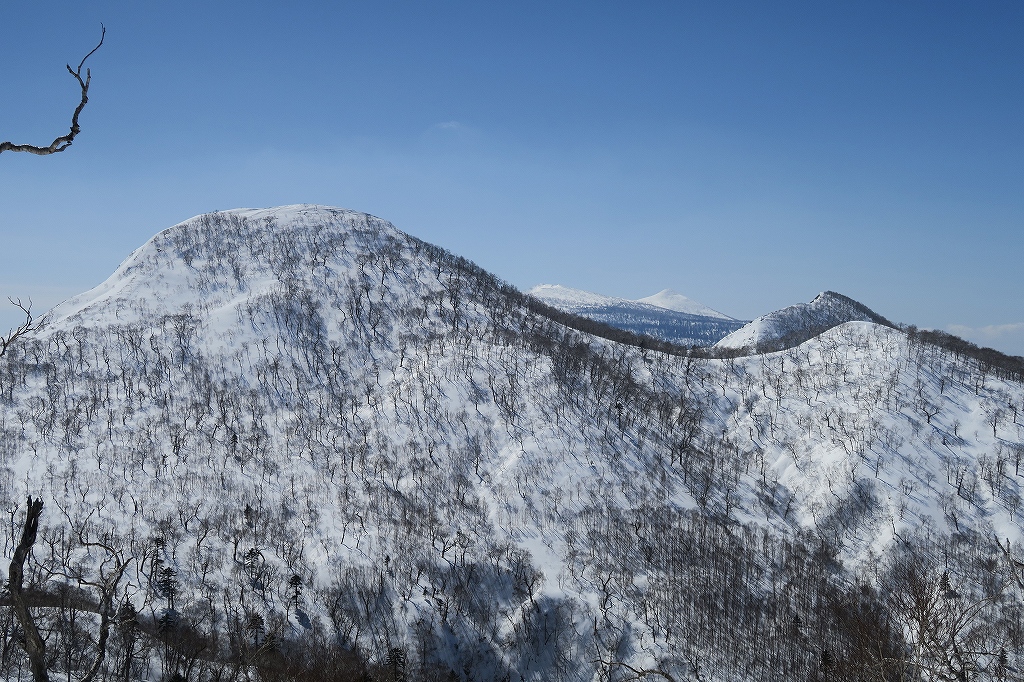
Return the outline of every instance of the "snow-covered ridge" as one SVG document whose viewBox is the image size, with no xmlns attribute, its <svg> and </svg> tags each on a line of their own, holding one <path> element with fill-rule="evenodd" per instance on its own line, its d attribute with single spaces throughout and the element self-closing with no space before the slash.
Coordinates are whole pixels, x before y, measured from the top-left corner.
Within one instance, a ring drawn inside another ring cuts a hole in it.
<svg viewBox="0 0 1024 682">
<path fill-rule="evenodd" d="M 574 312 L 584 308 L 623 304 L 632 302 L 622 298 L 603 295 L 583 290 L 555 284 L 541 284 L 530 289 L 527 293 L 554 307 L 570 312 Z"/>
<path fill-rule="evenodd" d="M 371 241 L 359 245 L 372 248 L 372 242 L 408 242 L 412 239 L 386 221 L 358 212 L 326 206 L 302 204 L 262 209 L 233 209 L 216 213 L 218 220 L 245 226 L 244 233 L 225 231 L 204 242 L 197 235 L 196 225 L 210 219 L 209 215 L 196 216 L 159 232 L 128 256 L 108 279 L 96 287 L 58 305 L 45 316 L 43 330 L 72 326 L 87 320 L 93 323 L 109 317 L 120 322 L 140 321 L 139 315 L 161 315 L 180 310 L 184 306 L 211 309 L 232 305 L 271 292 L 281 284 L 281 273 L 269 266 L 274 259 L 271 249 L 291 248 L 296 258 L 309 257 L 303 250 L 313 246 L 319 249 L 342 247 L 350 235 L 371 237 Z M 145 302 L 143 307 L 128 305 L 133 301 Z"/>
<path fill-rule="evenodd" d="M 783 347 L 791 347 L 842 323 L 860 321 L 892 326 L 892 323 L 860 303 L 835 292 L 827 291 L 819 294 L 809 303 L 796 304 L 757 318 L 716 343 L 715 348 L 773 350 Z"/>
</svg>

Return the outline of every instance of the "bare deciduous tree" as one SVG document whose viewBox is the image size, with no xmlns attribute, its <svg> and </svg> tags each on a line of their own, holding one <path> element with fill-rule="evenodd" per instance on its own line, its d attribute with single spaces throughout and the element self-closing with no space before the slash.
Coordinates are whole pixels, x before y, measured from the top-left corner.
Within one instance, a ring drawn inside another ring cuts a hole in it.
<svg viewBox="0 0 1024 682">
<path fill-rule="evenodd" d="M 99 594 L 98 603 L 91 603 L 90 599 L 77 600 L 72 609 L 96 612 L 99 616 L 99 628 L 95 639 L 93 660 L 80 682 L 91 682 L 97 678 L 106 657 L 111 625 L 117 610 L 115 603 L 121 579 L 132 560 L 123 547 L 123 539 L 108 533 L 97 539 L 91 539 L 88 527 L 89 517 L 77 524 L 65 509 L 60 508 L 71 531 L 67 545 L 54 553 L 51 539 L 51 559 L 40 566 L 45 577 L 58 576 L 68 581 L 74 581 L 81 587 L 93 587 Z M 29 610 L 30 606 L 47 606 L 46 589 L 26 590 L 24 583 L 26 562 L 36 541 L 43 504 L 42 500 L 30 496 L 21 538 L 10 565 L 8 588 L 11 607 L 24 633 L 22 645 L 29 659 L 34 682 L 48 682 L 48 665 L 53 663 L 47 652 L 47 641 Z M 76 537 L 79 547 L 92 551 L 99 550 L 104 553 L 98 568 L 98 577 L 87 577 L 82 566 L 71 560 L 71 547 Z"/>
<path fill-rule="evenodd" d="M 91 82 L 91 72 L 87 68 L 84 80 L 81 74 L 82 69 L 87 59 L 102 46 L 105 36 L 105 28 L 101 23 L 101 38 L 99 42 L 81 61 L 76 70 L 69 65 L 65 65 L 68 71 L 77 81 L 81 89 L 81 100 L 75 109 L 72 117 L 70 131 L 66 134 L 55 138 L 53 142 L 46 146 L 39 146 L 28 144 L 18 144 L 8 141 L 0 142 L 0 153 L 6 151 L 25 152 L 37 155 L 47 155 L 63 151 L 70 146 L 80 131 L 79 116 L 88 102 L 88 92 Z"/>
</svg>

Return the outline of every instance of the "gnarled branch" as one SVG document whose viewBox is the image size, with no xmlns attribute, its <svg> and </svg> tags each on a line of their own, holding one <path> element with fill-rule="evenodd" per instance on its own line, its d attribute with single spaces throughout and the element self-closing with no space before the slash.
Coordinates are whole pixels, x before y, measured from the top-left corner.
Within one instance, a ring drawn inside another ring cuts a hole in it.
<svg viewBox="0 0 1024 682">
<path fill-rule="evenodd" d="M 32 303 L 30 299 L 27 306 L 23 304 L 20 298 L 16 300 L 12 298 L 9 298 L 10 303 L 21 310 L 25 315 L 25 322 L 9 332 L 7 335 L 0 335 L 0 358 L 4 355 L 10 346 L 20 337 L 34 329 L 34 319 L 31 312 Z"/>
<path fill-rule="evenodd" d="M 99 592 L 99 600 L 96 612 L 101 616 L 93 663 L 79 682 L 92 682 L 96 678 L 105 659 L 112 617 L 115 613 L 114 598 L 123 575 L 132 560 L 131 556 L 125 557 L 123 552 L 117 547 L 113 539 L 90 540 L 86 529 L 92 510 L 82 523 L 75 523 L 67 509 L 57 503 L 71 530 L 76 533 L 81 547 L 102 549 L 106 554 L 99 567 L 99 580 L 89 580 L 76 571 L 68 572 L 69 567 L 65 566 L 64 577 L 78 581 L 79 586 L 88 586 L 96 588 Z M 113 570 L 108 571 L 107 566 L 113 563 Z"/>
<path fill-rule="evenodd" d="M 105 26 L 101 25 L 101 38 L 99 42 L 81 61 L 76 70 L 71 68 L 70 63 L 66 65 L 67 70 L 79 83 L 81 90 L 81 99 L 73 114 L 69 133 L 58 137 L 49 145 L 45 147 L 27 144 L 15 144 L 9 141 L 0 142 L 0 153 L 6 151 L 25 152 L 37 155 L 47 155 L 63 151 L 70 146 L 75 138 L 80 133 L 79 117 L 88 101 L 88 92 L 91 81 L 91 73 L 88 68 L 84 79 L 80 73 L 87 59 L 102 46 L 105 36 Z"/>
</svg>

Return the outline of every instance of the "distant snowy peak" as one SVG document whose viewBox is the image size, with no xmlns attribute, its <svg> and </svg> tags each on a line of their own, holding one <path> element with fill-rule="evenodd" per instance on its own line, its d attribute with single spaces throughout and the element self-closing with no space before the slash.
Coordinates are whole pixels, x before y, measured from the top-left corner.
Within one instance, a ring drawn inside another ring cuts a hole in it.
<svg viewBox="0 0 1024 682">
<path fill-rule="evenodd" d="M 606 296 L 582 290 L 555 284 L 540 284 L 529 290 L 529 294 L 556 308 L 575 313 L 577 309 L 627 304 L 631 302 L 626 299 Z"/>
<path fill-rule="evenodd" d="M 607 296 L 559 285 L 542 284 L 531 289 L 528 293 L 555 308 L 638 334 L 646 335 L 683 346 L 710 346 L 731 332 L 741 327 L 743 323 L 668 289 L 644 299 L 634 300 Z"/>
<path fill-rule="evenodd" d="M 729 320 L 736 320 L 670 289 L 665 289 L 653 295 L 639 299 L 635 302 L 648 304 L 678 312 L 709 317 L 714 317 Z"/>
<path fill-rule="evenodd" d="M 776 350 L 797 345 L 834 327 L 847 322 L 870 322 L 892 327 L 891 322 L 855 300 L 832 291 L 819 293 L 811 302 L 793 305 L 757 318 L 751 322 L 717 342 L 714 347 L 735 349 L 748 348 L 763 351 Z"/>
<path fill-rule="evenodd" d="M 665 289 L 653 295 L 635 300 L 603 295 L 562 285 L 540 284 L 529 290 L 529 294 L 554 307 L 564 310 L 613 306 L 650 306 L 689 315 L 717 318 L 725 320 L 735 320 L 735 319 L 689 298 L 670 289 Z"/>
</svg>

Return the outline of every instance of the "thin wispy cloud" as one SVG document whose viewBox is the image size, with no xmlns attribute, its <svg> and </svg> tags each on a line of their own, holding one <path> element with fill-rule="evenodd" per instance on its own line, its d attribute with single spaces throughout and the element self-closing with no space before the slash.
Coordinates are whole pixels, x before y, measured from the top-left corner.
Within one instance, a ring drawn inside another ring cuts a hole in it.
<svg viewBox="0 0 1024 682">
<path fill-rule="evenodd" d="M 971 327 L 963 325 L 949 325 L 949 331 L 955 334 L 969 334 L 975 336 L 981 336 L 993 339 L 998 339 L 1018 334 L 1024 334 L 1024 322 L 1020 323 L 1016 323 L 999 325 L 990 325 L 982 327 Z"/>
<path fill-rule="evenodd" d="M 480 129 L 458 120 L 449 120 L 433 124 L 425 131 L 424 139 L 447 146 L 454 143 L 463 145 L 467 143 L 474 145 L 483 141 L 483 136 Z"/>
<path fill-rule="evenodd" d="M 992 346 L 1013 354 L 1024 355 L 1024 322 L 976 327 L 954 324 L 947 327 L 949 332 L 967 339 L 981 345 Z"/>
</svg>

